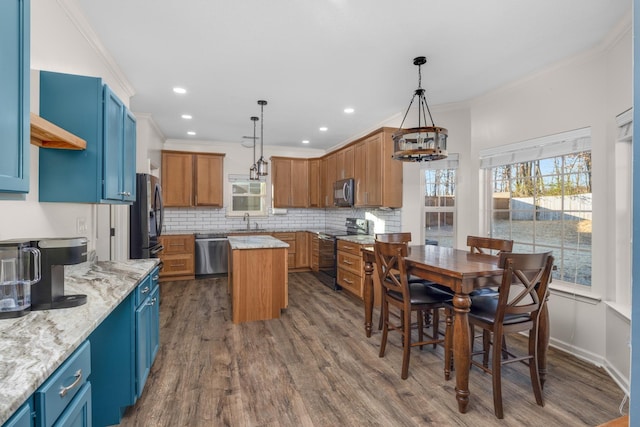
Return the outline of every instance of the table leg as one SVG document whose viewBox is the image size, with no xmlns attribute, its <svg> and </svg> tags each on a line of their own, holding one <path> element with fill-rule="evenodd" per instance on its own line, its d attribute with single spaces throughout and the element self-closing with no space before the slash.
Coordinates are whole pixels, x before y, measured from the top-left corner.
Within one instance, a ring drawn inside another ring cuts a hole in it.
<svg viewBox="0 0 640 427">
<path fill-rule="evenodd" d="M 460 413 L 465 413 L 469 402 L 469 388 L 470 350 L 470 329 L 468 321 L 468 314 L 471 303 L 469 295 L 463 294 L 456 294 L 453 299 L 455 315 L 454 328 L 454 364 L 456 375 L 456 396 Z"/>
<path fill-rule="evenodd" d="M 372 261 L 365 261 L 364 269 L 365 275 L 363 294 L 364 303 L 365 309 L 365 329 L 366 337 L 370 337 L 372 330 L 372 318 L 374 299 L 374 293 L 373 286 L 374 288 L 373 275 L 374 268 Z"/>
<path fill-rule="evenodd" d="M 547 371 L 547 352 L 550 334 L 549 325 L 549 315 L 546 301 L 540 313 L 538 329 L 538 339 L 537 344 L 538 360 L 538 364 L 541 386 L 544 387 Z"/>
</svg>

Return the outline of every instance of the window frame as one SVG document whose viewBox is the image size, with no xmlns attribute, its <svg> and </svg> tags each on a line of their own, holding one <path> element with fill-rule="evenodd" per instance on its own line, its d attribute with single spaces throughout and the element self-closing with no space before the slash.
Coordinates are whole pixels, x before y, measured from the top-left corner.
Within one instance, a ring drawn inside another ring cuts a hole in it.
<svg viewBox="0 0 640 427">
<path fill-rule="evenodd" d="M 429 213 L 453 213 L 451 240 L 451 247 L 455 247 L 457 236 L 457 223 L 458 217 L 457 208 L 458 204 L 457 199 L 457 189 L 458 175 L 459 157 L 458 153 L 449 153 L 448 158 L 435 161 L 425 162 L 420 170 L 420 193 L 423 198 L 421 202 L 423 210 L 421 217 L 421 239 L 426 243 L 428 237 L 426 234 L 426 215 Z M 452 207 L 448 206 L 426 206 L 425 202 L 426 192 L 426 185 L 427 171 L 437 171 L 440 170 L 453 170 L 455 175 L 453 181 L 454 190 L 453 195 L 454 204 Z"/>
<path fill-rule="evenodd" d="M 485 194 L 482 200 L 483 208 L 485 234 L 494 237 L 505 237 L 503 236 L 493 236 L 493 216 L 494 212 L 493 199 L 494 194 L 492 186 L 493 180 L 492 171 L 497 167 L 560 157 L 587 151 L 593 154 L 591 143 L 591 128 L 583 128 L 572 131 L 561 133 L 484 150 L 480 150 L 480 170 L 485 189 Z M 590 255 L 590 262 L 591 268 L 589 285 L 560 280 L 555 272 L 551 287 L 570 291 L 576 294 L 593 295 L 597 290 L 593 282 L 593 261 L 594 249 L 591 245 Z M 531 241 L 523 242 L 515 242 L 516 246 L 524 244 L 534 248 L 539 247 L 544 250 L 551 246 L 547 240 L 536 245 L 534 237 Z M 562 210 L 553 210 L 561 213 L 573 211 L 562 206 Z M 560 251 L 566 250 L 563 240 L 558 247 Z M 593 206 L 589 212 L 593 221 Z M 566 171 L 562 170 L 560 176 L 565 177 Z M 510 216 L 513 209 L 509 207 L 508 211 Z M 556 259 L 556 265 L 563 261 Z M 555 254 L 557 259 L 560 254 Z"/>
<path fill-rule="evenodd" d="M 267 185 L 266 181 L 263 177 L 259 180 L 250 180 L 248 175 L 230 175 L 228 176 L 229 200 L 227 210 L 227 217 L 242 217 L 248 213 L 251 217 L 264 217 L 268 216 L 268 211 L 269 207 L 267 201 Z M 260 202 L 261 210 L 234 210 L 234 202 L 233 204 L 234 197 L 253 197 L 260 198 Z M 261 186 L 261 191 L 259 195 L 252 196 L 248 193 L 246 196 L 238 195 L 234 195 L 233 189 L 235 185 L 245 185 L 257 184 L 258 182 Z"/>
</svg>

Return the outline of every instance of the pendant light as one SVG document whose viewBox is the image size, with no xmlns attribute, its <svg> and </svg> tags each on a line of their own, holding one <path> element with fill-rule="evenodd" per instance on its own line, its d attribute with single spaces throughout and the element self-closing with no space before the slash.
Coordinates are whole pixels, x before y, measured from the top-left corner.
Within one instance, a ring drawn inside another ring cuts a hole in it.
<svg viewBox="0 0 640 427">
<path fill-rule="evenodd" d="M 260 118 L 261 122 L 260 151 L 260 159 L 256 162 L 258 176 L 264 176 L 268 175 L 268 163 L 264 160 L 263 153 L 263 110 L 265 105 L 267 105 L 267 100 L 258 100 L 258 104 L 260 105 L 261 109 L 261 116 Z"/>
<path fill-rule="evenodd" d="M 401 124 L 399 129 L 392 136 L 394 143 L 394 153 L 392 157 L 397 160 L 411 162 L 429 161 L 443 159 L 447 157 L 447 153 L 446 149 L 448 133 L 447 129 L 435 126 L 425 96 L 425 91 L 421 86 L 421 66 L 427 62 L 426 57 L 420 56 L 413 59 L 413 64 L 418 66 L 418 87 L 415 91 Z M 418 127 L 405 129 L 401 129 L 416 97 L 418 97 Z M 431 126 L 428 126 L 425 113 L 428 113 L 431 121 Z"/>
<path fill-rule="evenodd" d="M 259 180 L 258 171 L 257 173 L 256 156 L 256 123 L 259 119 L 258 117 L 254 116 L 250 118 L 253 122 L 253 163 L 251 167 L 250 168 L 250 180 Z"/>
</svg>

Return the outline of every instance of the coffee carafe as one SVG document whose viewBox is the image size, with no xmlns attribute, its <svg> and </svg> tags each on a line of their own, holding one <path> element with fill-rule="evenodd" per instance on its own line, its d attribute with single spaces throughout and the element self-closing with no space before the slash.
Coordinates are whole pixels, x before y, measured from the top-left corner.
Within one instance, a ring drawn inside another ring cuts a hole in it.
<svg viewBox="0 0 640 427">
<path fill-rule="evenodd" d="M 40 281 L 41 277 L 40 251 L 28 240 L 13 240 L 11 241 L 0 241 L 0 319 L 18 317 L 27 314 L 31 308 L 31 286 Z"/>
</svg>

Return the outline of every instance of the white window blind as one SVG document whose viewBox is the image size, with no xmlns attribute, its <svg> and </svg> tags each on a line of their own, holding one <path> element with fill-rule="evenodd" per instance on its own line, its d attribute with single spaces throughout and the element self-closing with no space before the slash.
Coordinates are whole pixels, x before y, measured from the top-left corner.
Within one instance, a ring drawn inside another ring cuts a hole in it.
<svg viewBox="0 0 640 427">
<path fill-rule="evenodd" d="M 575 130 L 515 143 L 480 151 L 480 167 L 484 169 L 498 166 L 531 161 L 565 155 L 591 150 L 591 128 L 583 128 Z"/>
<path fill-rule="evenodd" d="M 459 153 L 449 153 L 447 158 L 439 160 L 433 161 L 428 161 L 423 163 L 423 169 L 431 170 L 448 169 L 457 169 L 459 164 Z"/>
</svg>

